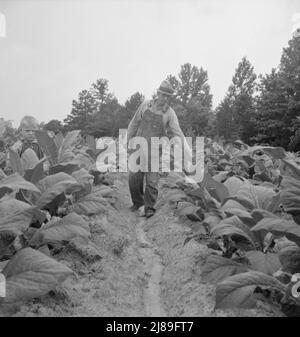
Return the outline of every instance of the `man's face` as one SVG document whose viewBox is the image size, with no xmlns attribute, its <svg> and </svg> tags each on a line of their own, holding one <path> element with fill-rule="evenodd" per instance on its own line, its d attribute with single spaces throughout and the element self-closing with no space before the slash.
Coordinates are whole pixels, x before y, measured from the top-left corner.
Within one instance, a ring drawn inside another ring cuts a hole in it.
<svg viewBox="0 0 300 337">
<path fill-rule="evenodd" d="M 22 129 L 22 135 L 24 139 L 24 140 L 29 141 L 31 142 L 35 140 L 35 135 L 34 130 L 30 129 Z"/>
<path fill-rule="evenodd" d="M 170 103 L 170 96 L 162 93 L 160 92 L 158 92 L 157 95 L 157 104 L 160 108 L 161 107 L 165 105 Z"/>
</svg>

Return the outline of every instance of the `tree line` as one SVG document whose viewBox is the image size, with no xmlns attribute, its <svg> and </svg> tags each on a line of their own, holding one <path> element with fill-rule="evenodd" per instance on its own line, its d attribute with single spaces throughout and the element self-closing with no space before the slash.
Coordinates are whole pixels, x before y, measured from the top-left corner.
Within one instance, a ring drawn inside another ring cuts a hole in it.
<svg viewBox="0 0 300 337">
<path fill-rule="evenodd" d="M 251 145 L 264 143 L 273 146 L 281 146 L 290 150 L 295 150 L 297 146 L 297 140 L 291 141 L 293 135 L 300 125 L 300 37 L 293 37 L 288 43 L 287 47 L 283 49 L 280 64 L 268 74 L 256 75 L 250 61 L 245 57 L 238 63 L 230 85 L 223 99 L 215 109 L 212 108 L 212 97 L 207 71 L 200 67 L 187 63 L 182 65 L 177 76 L 170 74 L 167 78 L 175 90 L 175 94 L 171 104 L 177 114 L 182 130 L 186 136 L 205 136 L 213 138 L 221 137 L 228 141 L 241 140 Z M 109 91 L 109 83 L 107 79 L 98 79 L 89 89 L 80 91 L 77 99 L 72 100 L 72 109 L 63 122 L 53 120 L 43 126 L 55 132 L 81 129 L 84 134 L 90 134 L 96 137 L 109 136 L 118 136 L 119 128 L 126 128 L 138 107 L 144 99 L 143 93 L 135 92 L 123 105 L 119 103 L 117 98 Z"/>
</svg>

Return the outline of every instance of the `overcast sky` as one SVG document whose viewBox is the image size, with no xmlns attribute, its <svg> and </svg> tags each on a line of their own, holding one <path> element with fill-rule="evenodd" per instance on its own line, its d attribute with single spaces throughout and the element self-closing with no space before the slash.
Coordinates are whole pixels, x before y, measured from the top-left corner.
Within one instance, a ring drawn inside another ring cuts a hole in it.
<svg viewBox="0 0 300 337">
<path fill-rule="evenodd" d="M 16 127 L 23 115 L 34 115 L 40 122 L 55 119 L 63 120 L 71 110 L 72 99 L 76 99 L 80 91 L 88 88 L 97 78 L 105 78 L 109 80 L 109 87 L 122 104 L 131 95 L 139 90 L 148 98 L 168 74 L 177 75 L 181 65 L 187 62 L 207 70 L 215 107 L 225 95 L 239 61 L 246 56 L 254 66 L 256 73 L 267 73 L 279 64 L 282 48 L 287 46 L 293 25 L 292 15 L 300 11 L 300 0 L 145 0 L 75 1 L 71 0 L 59 1 L 0 1 L 0 13 L 4 14 L 6 23 L 6 37 L 0 37 L 0 117 L 13 120 Z M 3 19 L 0 23 L 0 31 L 3 26 Z"/>
</svg>

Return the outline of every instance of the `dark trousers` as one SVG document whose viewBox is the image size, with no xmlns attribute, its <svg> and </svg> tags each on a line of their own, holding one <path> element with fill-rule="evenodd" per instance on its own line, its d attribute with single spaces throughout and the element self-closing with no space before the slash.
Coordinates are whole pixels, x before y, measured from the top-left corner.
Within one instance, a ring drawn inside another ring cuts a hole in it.
<svg viewBox="0 0 300 337">
<path fill-rule="evenodd" d="M 129 172 L 129 186 L 132 202 L 139 207 L 143 205 L 145 206 L 145 211 L 150 208 L 154 209 L 154 206 L 156 202 L 158 194 L 158 184 L 160 176 L 159 172 Z M 146 181 L 145 188 L 144 190 L 144 177 Z"/>
</svg>

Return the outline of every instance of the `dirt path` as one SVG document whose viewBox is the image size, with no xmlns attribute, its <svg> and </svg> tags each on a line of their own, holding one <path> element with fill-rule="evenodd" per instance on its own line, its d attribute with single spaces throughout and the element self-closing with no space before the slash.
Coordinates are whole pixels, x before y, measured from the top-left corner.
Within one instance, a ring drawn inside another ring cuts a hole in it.
<svg viewBox="0 0 300 337">
<path fill-rule="evenodd" d="M 145 265 L 145 273 L 148 277 L 148 282 L 144 290 L 144 294 L 145 316 L 150 317 L 166 317 L 166 312 L 162 306 L 161 299 L 161 289 L 160 287 L 163 268 L 160 257 L 157 252 L 157 248 L 148 241 L 147 242 L 146 233 L 143 228 L 146 223 L 145 219 L 141 218 L 136 225 L 136 230 L 137 238 L 139 242 L 141 256 Z"/>
</svg>

